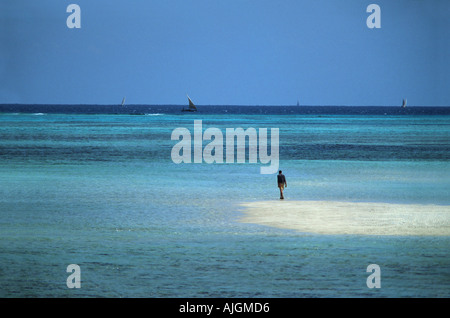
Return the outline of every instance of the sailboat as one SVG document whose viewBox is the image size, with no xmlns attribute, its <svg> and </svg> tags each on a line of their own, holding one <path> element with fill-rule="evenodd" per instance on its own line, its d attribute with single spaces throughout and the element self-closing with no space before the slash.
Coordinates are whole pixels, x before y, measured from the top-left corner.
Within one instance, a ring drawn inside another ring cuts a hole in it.
<svg viewBox="0 0 450 318">
<path fill-rule="evenodd" d="M 132 107 L 131 107 L 130 111 L 132 111 L 127 114 L 131 115 L 145 115 L 145 113 L 137 112 L 137 110 Z M 130 107 L 125 106 L 125 102 L 126 98 L 124 96 L 121 103 L 122 110 L 123 109 L 124 109 L 128 111 L 128 110 Z"/>
<path fill-rule="evenodd" d="M 189 103 L 189 107 L 187 108 L 183 108 L 182 111 L 186 111 L 193 112 L 197 111 L 197 109 L 193 102 L 192 101 L 189 97 L 190 96 L 187 96 Z"/>
<path fill-rule="evenodd" d="M 297 106 L 300 106 L 299 100 L 297 100 Z"/>
<path fill-rule="evenodd" d="M 403 99 L 402 108 L 405 108 L 407 103 L 407 100 L 405 99 Z"/>
<path fill-rule="evenodd" d="M 116 114 L 120 114 L 121 112 L 121 106 L 123 107 L 125 103 L 125 97 L 123 97 L 120 107 L 119 104 L 115 104 L 113 107 L 113 109 L 115 113 Z"/>
</svg>

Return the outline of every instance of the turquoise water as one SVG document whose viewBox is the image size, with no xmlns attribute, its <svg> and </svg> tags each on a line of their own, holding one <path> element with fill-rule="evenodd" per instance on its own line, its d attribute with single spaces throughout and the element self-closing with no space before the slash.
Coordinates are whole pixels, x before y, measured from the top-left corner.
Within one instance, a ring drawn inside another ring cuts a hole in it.
<svg viewBox="0 0 450 318">
<path fill-rule="evenodd" d="M 261 164 L 174 164 L 169 156 L 176 142 L 169 137 L 176 127 L 185 127 L 193 133 L 193 119 L 203 120 L 203 128 L 216 127 L 224 133 L 226 128 L 280 128 L 280 168 L 285 172 L 289 185 L 285 194 L 287 200 L 332 200 L 450 205 L 450 116 L 389 115 L 221 114 L 176 114 L 160 112 L 144 116 L 104 114 L 41 114 L 5 113 L 0 115 L 0 267 L 0 297 L 450 297 L 450 237 L 363 236 L 353 235 L 318 235 L 237 222 L 243 213 L 238 204 L 247 201 L 278 200 L 275 175 L 260 175 Z M 382 288 L 370 289 L 366 286 L 367 266 L 374 263 L 380 265 Z M 68 264 L 78 264 L 81 269 L 81 289 L 69 289 L 66 284 Z"/>
</svg>

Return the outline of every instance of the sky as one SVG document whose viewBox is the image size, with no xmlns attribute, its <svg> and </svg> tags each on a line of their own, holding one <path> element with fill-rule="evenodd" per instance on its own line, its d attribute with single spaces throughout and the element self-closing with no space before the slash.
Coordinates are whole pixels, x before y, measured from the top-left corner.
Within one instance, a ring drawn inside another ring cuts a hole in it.
<svg viewBox="0 0 450 318">
<path fill-rule="evenodd" d="M 295 105 L 298 100 L 301 105 L 398 106 L 407 97 L 409 106 L 450 106 L 450 0 L 348 0 L 344 1 L 326 0 L 72 0 L 0 0 L 0 103 L 63 104 L 119 104 L 125 96 L 127 104 L 162 105 L 187 104 L 187 93 L 197 105 Z M 372 2 L 380 7 L 381 28 L 369 28 L 365 22 L 371 13 L 365 11 Z M 81 28 L 67 28 L 67 19 L 72 12 L 65 12 L 71 3 L 80 6 Z"/>
</svg>

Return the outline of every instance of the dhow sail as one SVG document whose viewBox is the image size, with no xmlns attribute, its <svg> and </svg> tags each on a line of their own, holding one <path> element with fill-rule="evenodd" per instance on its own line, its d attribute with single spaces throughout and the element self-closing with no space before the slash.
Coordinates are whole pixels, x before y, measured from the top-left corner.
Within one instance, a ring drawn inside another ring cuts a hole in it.
<svg viewBox="0 0 450 318">
<path fill-rule="evenodd" d="M 184 107 L 182 111 L 189 111 L 193 112 L 198 110 L 197 109 L 193 102 L 192 101 L 188 95 L 187 97 L 189 102 L 189 106 L 186 110 Z"/>
</svg>

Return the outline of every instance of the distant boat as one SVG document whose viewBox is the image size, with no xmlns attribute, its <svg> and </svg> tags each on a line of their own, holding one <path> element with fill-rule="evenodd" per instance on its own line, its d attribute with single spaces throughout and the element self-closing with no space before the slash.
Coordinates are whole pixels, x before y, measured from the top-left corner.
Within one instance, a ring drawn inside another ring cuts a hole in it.
<svg viewBox="0 0 450 318">
<path fill-rule="evenodd" d="M 137 110 L 135 109 L 131 109 L 132 112 L 128 113 L 128 115 L 145 115 L 145 113 L 137 112 Z M 122 99 L 121 106 L 124 106 L 125 104 L 126 97 L 125 99 L 125 97 Z M 129 108 L 127 107 L 123 108 L 125 109 Z"/>
<path fill-rule="evenodd" d="M 297 102 L 297 106 L 300 106 L 299 101 L 298 99 Z"/>
<path fill-rule="evenodd" d="M 405 108 L 407 103 L 407 100 L 405 99 L 403 99 L 402 108 Z"/>
<path fill-rule="evenodd" d="M 120 114 L 121 112 L 121 106 L 123 107 L 125 103 L 125 98 L 124 96 L 121 103 L 119 107 L 119 104 L 114 104 L 113 109 L 114 113 L 116 114 Z"/>
<path fill-rule="evenodd" d="M 189 103 L 189 107 L 187 108 L 183 108 L 182 111 L 186 111 L 193 112 L 197 111 L 197 109 L 193 102 L 192 101 L 189 97 L 190 96 L 187 96 Z"/>
</svg>

